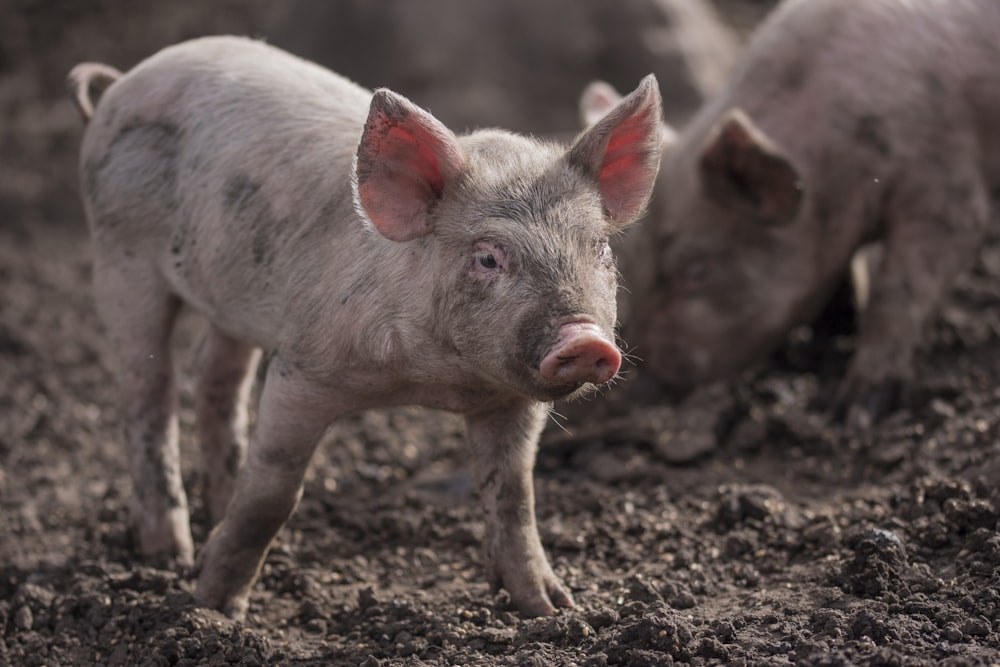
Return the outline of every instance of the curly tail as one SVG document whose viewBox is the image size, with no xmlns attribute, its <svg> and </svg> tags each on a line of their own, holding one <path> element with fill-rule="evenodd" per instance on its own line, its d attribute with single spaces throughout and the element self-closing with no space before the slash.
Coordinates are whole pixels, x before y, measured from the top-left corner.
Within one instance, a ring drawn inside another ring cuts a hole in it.
<svg viewBox="0 0 1000 667">
<path fill-rule="evenodd" d="M 91 99 L 91 84 L 98 83 L 102 85 L 101 92 L 121 77 L 122 73 L 114 68 L 101 63 L 80 63 L 71 69 L 67 79 L 67 87 L 85 123 L 90 120 L 94 112 L 94 103 Z"/>
</svg>

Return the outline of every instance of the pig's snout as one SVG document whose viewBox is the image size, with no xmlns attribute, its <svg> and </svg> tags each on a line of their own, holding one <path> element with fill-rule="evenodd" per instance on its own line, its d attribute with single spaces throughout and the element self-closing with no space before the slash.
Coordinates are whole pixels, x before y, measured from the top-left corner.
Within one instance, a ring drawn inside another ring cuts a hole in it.
<svg viewBox="0 0 1000 667">
<path fill-rule="evenodd" d="M 621 355 L 616 345 L 607 338 L 596 324 L 585 322 L 574 322 L 563 325 L 560 329 L 557 342 L 541 361 L 540 372 L 543 379 L 553 385 L 581 384 L 585 383 L 602 384 L 612 379 L 617 373 L 621 364 Z"/>
</svg>

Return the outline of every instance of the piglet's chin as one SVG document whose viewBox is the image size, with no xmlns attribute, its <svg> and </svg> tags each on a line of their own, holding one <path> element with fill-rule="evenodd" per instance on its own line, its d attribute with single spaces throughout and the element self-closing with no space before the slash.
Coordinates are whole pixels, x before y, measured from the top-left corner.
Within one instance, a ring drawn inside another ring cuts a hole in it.
<svg viewBox="0 0 1000 667">
<path fill-rule="evenodd" d="M 549 401 L 571 401 L 593 393 L 598 390 L 598 385 L 590 383 L 585 383 L 555 388 L 550 391 L 550 396 Z"/>
</svg>

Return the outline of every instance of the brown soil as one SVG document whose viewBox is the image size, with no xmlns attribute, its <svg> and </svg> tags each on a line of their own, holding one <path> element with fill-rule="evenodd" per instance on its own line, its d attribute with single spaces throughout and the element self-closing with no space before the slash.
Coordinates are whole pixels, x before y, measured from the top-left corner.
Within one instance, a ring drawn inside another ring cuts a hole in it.
<svg viewBox="0 0 1000 667">
<path fill-rule="evenodd" d="M 569 435 L 553 426 L 539 455 L 536 478 L 540 531 L 556 570 L 572 588 L 579 607 L 552 618 L 524 620 L 486 585 L 480 550 L 482 521 L 471 486 L 461 424 L 451 417 L 415 409 L 373 412 L 335 425 L 313 463 L 303 501 L 271 552 L 242 624 L 192 604 L 190 573 L 149 568 L 136 558 L 126 527 L 130 482 L 119 429 L 109 347 L 93 309 L 89 285 L 89 244 L 71 179 L 80 123 L 59 89 L 62 75 L 76 60 L 122 56 L 124 65 L 165 43 L 212 29 L 254 32 L 251 3 L 214 2 L 218 17 L 174 14 L 169 31 L 151 29 L 161 17 L 145 3 L 94 2 L 81 18 L 78 3 L 22 1 L 0 18 L 0 511 L 0 665 L 712 665 L 987 665 L 1000 663 L 1000 444 L 1000 238 L 991 238 L 934 326 L 920 365 L 913 405 L 863 433 L 829 421 L 823 405 L 832 394 L 852 343 L 851 335 L 795 336 L 775 362 L 731 385 L 709 387 L 679 411 L 655 394 L 642 406 L 619 390 L 585 405 L 607 416 L 573 424 Z M 197 542 L 205 538 L 205 517 L 198 499 L 189 387 L 184 386 L 182 428 Z M 182 368 L 190 368 L 199 322 L 188 318 L 177 335 Z"/>
</svg>

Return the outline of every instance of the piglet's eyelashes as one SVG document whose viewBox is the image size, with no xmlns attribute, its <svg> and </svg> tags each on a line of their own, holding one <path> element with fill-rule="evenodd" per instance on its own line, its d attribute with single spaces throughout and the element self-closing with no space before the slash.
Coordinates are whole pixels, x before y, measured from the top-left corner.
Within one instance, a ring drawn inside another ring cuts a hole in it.
<svg viewBox="0 0 1000 667">
<path fill-rule="evenodd" d="M 507 267 L 507 258 L 505 253 L 502 248 L 494 244 L 486 242 L 481 242 L 476 245 L 473 255 L 473 271 L 484 274 L 501 272 Z"/>
</svg>

